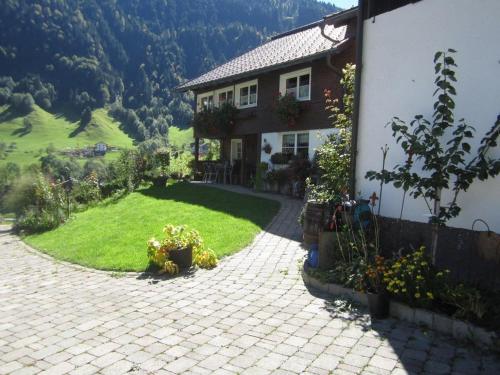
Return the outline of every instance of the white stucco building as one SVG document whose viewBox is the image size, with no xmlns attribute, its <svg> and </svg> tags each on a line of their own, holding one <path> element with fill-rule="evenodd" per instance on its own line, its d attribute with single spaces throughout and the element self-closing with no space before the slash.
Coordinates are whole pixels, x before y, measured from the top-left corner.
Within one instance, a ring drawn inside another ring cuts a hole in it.
<svg viewBox="0 0 500 375">
<path fill-rule="evenodd" d="M 391 169 L 406 158 L 400 146 L 396 144 L 390 127 L 385 127 L 394 115 L 409 123 L 418 113 L 431 120 L 433 111 L 435 80 L 433 59 L 435 52 L 451 48 L 457 51 L 454 57 L 458 66 L 456 87 L 457 91 L 455 116 L 456 120 L 463 118 L 477 130 L 475 139 L 471 143 L 473 152 L 486 132 L 491 128 L 500 112 L 500 0 L 421 0 L 414 3 L 406 1 L 407 5 L 385 9 L 375 16 L 364 20 L 363 27 L 362 69 L 355 188 L 364 198 L 379 190 L 379 182 L 365 179 L 367 170 L 381 170 L 382 158 L 381 147 L 387 144 L 389 148 L 385 169 Z M 474 220 L 480 218 L 487 222 L 493 231 L 500 232 L 500 178 L 477 182 L 458 199 L 462 210 L 460 216 L 450 221 L 449 226 L 470 229 Z M 403 192 L 388 184 L 384 188 L 380 214 L 389 217 L 399 217 Z M 429 212 L 423 200 L 415 200 L 408 197 L 405 204 L 403 219 L 422 222 L 427 221 Z M 449 202 L 450 194 L 444 192 L 442 204 Z M 500 157 L 500 148 L 491 151 L 491 156 Z"/>
</svg>

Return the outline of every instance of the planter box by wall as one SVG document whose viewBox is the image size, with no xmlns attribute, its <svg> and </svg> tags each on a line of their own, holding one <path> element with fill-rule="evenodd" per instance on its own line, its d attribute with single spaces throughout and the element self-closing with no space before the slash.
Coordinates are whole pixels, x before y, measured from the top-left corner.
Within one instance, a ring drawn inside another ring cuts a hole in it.
<svg viewBox="0 0 500 375">
<path fill-rule="evenodd" d="M 390 306 L 390 316 L 415 324 L 428 327 L 438 332 L 449 335 L 458 340 L 472 342 L 478 346 L 490 349 L 500 353 L 500 335 L 496 333 L 474 325 L 470 323 L 452 318 L 444 315 L 427 310 L 418 308 L 414 308 L 399 302 L 391 301 Z M 304 283 L 309 286 L 334 296 L 344 296 L 366 307 L 368 303 L 366 294 L 349 289 L 337 284 L 329 283 L 322 283 L 317 279 L 307 274 L 307 267 L 305 264 L 301 271 Z"/>
<path fill-rule="evenodd" d="M 440 229 L 438 240 L 437 267 L 443 269 L 449 269 L 453 279 L 480 285 L 487 289 L 500 289 L 500 236 L 494 233 L 482 232 L 457 228 L 445 227 Z M 429 250 L 431 246 L 431 224 L 381 217 L 379 219 L 381 248 L 385 256 L 389 257 L 400 249 L 412 249 L 424 245 Z"/>
</svg>

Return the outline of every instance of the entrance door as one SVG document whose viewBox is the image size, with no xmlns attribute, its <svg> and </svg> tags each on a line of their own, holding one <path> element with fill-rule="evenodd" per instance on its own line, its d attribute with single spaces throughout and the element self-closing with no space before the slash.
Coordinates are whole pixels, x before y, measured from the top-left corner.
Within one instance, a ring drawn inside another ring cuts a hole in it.
<svg viewBox="0 0 500 375">
<path fill-rule="evenodd" d="M 231 142 L 231 164 L 234 165 L 236 161 L 241 161 L 242 159 L 242 154 L 243 144 L 242 139 L 232 139 Z"/>
</svg>

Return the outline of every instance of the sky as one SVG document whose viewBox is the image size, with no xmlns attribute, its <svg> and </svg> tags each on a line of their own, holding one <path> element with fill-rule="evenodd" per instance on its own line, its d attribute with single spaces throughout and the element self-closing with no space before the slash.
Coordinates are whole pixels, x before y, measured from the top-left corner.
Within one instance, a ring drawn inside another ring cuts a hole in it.
<svg viewBox="0 0 500 375">
<path fill-rule="evenodd" d="M 358 4 L 358 0 L 318 0 L 320 1 L 332 4 L 333 3 L 334 4 L 338 7 L 345 9 L 351 8 L 353 6 Z"/>
</svg>

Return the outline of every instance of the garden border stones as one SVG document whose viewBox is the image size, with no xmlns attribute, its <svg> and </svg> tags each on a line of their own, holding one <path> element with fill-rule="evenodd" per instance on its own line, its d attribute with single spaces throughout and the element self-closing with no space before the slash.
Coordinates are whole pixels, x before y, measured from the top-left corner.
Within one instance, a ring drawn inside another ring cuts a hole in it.
<svg viewBox="0 0 500 375">
<path fill-rule="evenodd" d="M 484 348 L 492 349 L 493 351 L 500 352 L 500 336 L 496 333 L 474 325 L 468 322 L 452 318 L 445 315 L 418 308 L 413 308 L 402 303 L 391 300 L 390 309 L 390 315 L 395 318 L 432 329 L 438 332 L 449 335 L 458 340 L 469 342 Z M 355 291 L 337 284 L 331 283 L 324 283 L 308 274 L 306 263 L 304 263 L 304 267 L 301 267 L 301 273 L 305 285 L 319 290 L 330 295 L 337 296 L 343 296 L 365 306 L 368 305 L 367 297 L 365 293 Z"/>
</svg>

